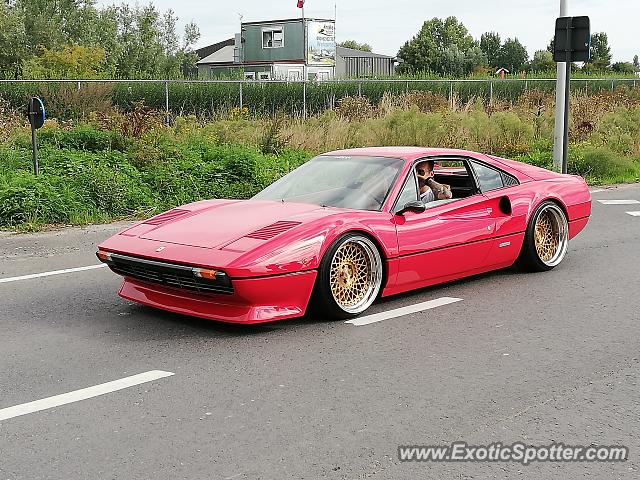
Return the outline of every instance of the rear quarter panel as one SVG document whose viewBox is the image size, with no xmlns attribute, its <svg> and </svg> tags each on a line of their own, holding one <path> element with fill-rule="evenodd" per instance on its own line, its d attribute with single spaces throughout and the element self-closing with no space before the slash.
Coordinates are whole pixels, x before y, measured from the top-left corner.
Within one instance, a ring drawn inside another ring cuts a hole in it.
<svg viewBox="0 0 640 480">
<path fill-rule="evenodd" d="M 591 213 L 591 196 L 587 185 L 581 177 L 566 175 L 539 181 L 534 181 L 507 189 L 491 192 L 496 199 L 496 204 L 494 208 L 497 208 L 497 202 L 501 196 L 508 196 L 512 205 L 512 215 L 497 219 L 496 236 L 507 235 L 525 231 L 534 209 L 542 202 L 546 200 L 552 200 L 559 204 L 565 212 L 570 226 L 570 238 L 574 237 L 586 224 Z"/>
</svg>

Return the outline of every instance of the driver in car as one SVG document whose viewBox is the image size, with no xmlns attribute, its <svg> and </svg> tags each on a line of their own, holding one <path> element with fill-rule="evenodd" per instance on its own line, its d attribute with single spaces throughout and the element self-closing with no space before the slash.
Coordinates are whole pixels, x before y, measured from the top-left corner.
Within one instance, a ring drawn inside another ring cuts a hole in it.
<svg viewBox="0 0 640 480">
<path fill-rule="evenodd" d="M 452 194 L 451 189 L 446 185 L 438 183 L 433 179 L 434 175 L 434 161 L 431 160 L 421 162 L 416 165 L 416 172 L 418 179 L 420 191 L 420 199 L 426 203 L 437 200 L 452 199 Z"/>
</svg>

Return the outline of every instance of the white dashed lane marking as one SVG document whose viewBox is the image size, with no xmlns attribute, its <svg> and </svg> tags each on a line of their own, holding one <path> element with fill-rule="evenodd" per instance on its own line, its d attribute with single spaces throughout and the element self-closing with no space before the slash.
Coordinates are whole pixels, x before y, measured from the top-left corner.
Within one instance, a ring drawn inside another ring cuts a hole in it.
<svg viewBox="0 0 640 480">
<path fill-rule="evenodd" d="M 173 375 L 175 373 L 157 370 L 154 370 L 113 381 L 78 390 L 10 407 L 2 409 L 0 409 L 0 421 L 72 403 L 113 392 Z"/>
<path fill-rule="evenodd" d="M 640 211 L 629 211 L 627 212 L 626 213 L 632 216 L 640 216 Z"/>
<path fill-rule="evenodd" d="M 25 275 L 13 277 L 0 278 L 0 283 L 6 283 L 37 278 L 73 273 L 102 268 L 108 266 L 105 264 L 96 264 L 98 265 L 93 265 L 81 267 L 65 269 Z"/>
<path fill-rule="evenodd" d="M 362 326 L 418 312 L 435 308 L 457 302 L 462 300 L 461 298 L 447 297 L 442 297 L 437 299 L 428 301 L 378 313 L 359 317 L 345 322 L 345 323 L 357 326 Z"/>
<path fill-rule="evenodd" d="M 601 192 L 606 191 L 606 190 L 607 189 L 600 188 L 596 189 L 590 190 L 590 193 L 593 194 Z"/>
<path fill-rule="evenodd" d="M 632 199 L 622 199 L 618 200 L 598 200 L 601 204 L 606 205 L 625 205 L 640 204 L 640 201 Z"/>
</svg>

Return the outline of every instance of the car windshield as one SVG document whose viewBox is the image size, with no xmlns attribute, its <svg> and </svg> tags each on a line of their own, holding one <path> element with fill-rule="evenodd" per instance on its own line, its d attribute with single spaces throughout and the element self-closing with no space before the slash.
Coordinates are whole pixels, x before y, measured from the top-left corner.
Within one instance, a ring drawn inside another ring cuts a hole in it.
<svg viewBox="0 0 640 480">
<path fill-rule="evenodd" d="M 361 210 L 380 210 L 403 164 L 403 160 L 396 158 L 361 156 L 323 156 L 313 158 L 277 181 L 253 197 L 253 199 L 287 201 Z"/>
</svg>

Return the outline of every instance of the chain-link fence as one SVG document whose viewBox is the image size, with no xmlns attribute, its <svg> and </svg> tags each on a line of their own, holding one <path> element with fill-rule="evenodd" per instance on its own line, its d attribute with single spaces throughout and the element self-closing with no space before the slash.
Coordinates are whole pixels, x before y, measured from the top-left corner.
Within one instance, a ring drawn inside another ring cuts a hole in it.
<svg viewBox="0 0 640 480">
<path fill-rule="evenodd" d="M 36 95 L 43 98 L 51 116 L 59 118 L 73 118 L 91 111 L 100 111 L 113 105 L 129 111 L 140 101 L 146 106 L 165 112 L 168 119 L 176 115 L 214 116 L 234 111 L 268 115 L 280 112 L 299 117 L 319 114 L 336 106 L 343 97 L 350 96 L 366 97 L 372 104 L 378 104 L 386 94 L 399 95 L 414 91 L 428 91 L 438 94 L 452 102 L 468 102 L 477 98 L 488 105 L 496 100 L 514 101 L 527 91 L 534 90 L 551 93 L 555 90 L 555 79 L 503 79 L 451 80 L 356 79 L 315 82 L 270 80 L 266 81 L 237 80 L 0 80 L 0 98 L 16 109 L 22 107 L 30 96 Z M 615 91 L 618 87 L 637 88 L 640 84 L 640 78 L 575 78 L 571 80 L 572 92 L 596 93 L 604 90 Z"/>
</svg>

